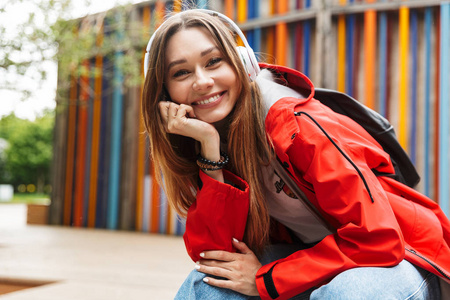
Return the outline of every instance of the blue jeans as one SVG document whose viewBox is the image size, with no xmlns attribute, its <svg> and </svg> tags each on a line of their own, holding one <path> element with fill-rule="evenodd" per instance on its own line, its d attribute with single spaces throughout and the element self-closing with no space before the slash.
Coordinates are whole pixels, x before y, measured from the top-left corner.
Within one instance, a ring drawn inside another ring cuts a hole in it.
<svg viewBox="0 0 450 300">
<path fill-rule="evenodd" d="M 327 284 L 315 289 L 311 289 L 292 298 L 297 300 L 310 299 L 331 299 L 335 300 L 362 299 L 400 299 L 417 300 L 421 299 L 440 300 L 440 294 L 439 280 L 435 275 L 413 265 L 404 259 L 399 265 L 387 268 L 381 267 L 364 267 L 351 269 L 343 272 L 338 275 Z M 175 298 L 177 300 L 211 299 L 236 300 L 250 300 L 261 299 L 258 297 L 251 297 L 226 289 L 219 288 L 211 286 L 201 281 L 206 275 L 195 270 L 193 270 L 180 288 Z M 277 259 L 285 257 L 299 249 L 292 245 L 276 245 L 271 247 L 261 259 L 261 263 L 266 264 Z"/>
</svg>

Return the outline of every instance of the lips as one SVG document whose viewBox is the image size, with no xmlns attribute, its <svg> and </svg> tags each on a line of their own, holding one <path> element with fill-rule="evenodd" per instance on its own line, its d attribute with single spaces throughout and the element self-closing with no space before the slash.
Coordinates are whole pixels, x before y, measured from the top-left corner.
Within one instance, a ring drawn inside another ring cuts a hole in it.
<svg viewBox="0 0 450 300">
<path fill-rule="evenodd" d="M 221 100 L 223 95 L 226 92 L 222 92 L 214 95 L 208 98 L 198 101 L 194 102 L 193 105 L 205 107 L 213 106 L 214 105 Z"/>
</svg>

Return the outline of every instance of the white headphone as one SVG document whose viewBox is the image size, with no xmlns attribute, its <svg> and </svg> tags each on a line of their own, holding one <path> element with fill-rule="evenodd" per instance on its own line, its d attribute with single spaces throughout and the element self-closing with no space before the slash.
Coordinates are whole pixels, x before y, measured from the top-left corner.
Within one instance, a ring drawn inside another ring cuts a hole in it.
<svg viewBox="0 0 450 300">
<path fill-rule="evenodd" d="M 244 43 L 245 47 L 239 46 L 237 48 L 238 53 L 240 57 L 244 67 L 251 81 L 255 81 L 256 77 L 260 70 L 256 57 L 252 49 L 249 45 L 243 33 L 240 29 L 231 19 L 224 15 L 220 13 L 211 10 L 201 9 L 195 9 L 195 11 L 203 12 L 211 15 L 219 17 L 223 22 L 229 24 L 232 28 L 238 35 Z M 155 34 L 160 29 L 158 28 L 153 34 L 149 41 L 147 45 L 145 57 L 144 62 L 144 73 L 146 77 L 149 65 L 149 52 L 151 48 Z"/>
</svg>

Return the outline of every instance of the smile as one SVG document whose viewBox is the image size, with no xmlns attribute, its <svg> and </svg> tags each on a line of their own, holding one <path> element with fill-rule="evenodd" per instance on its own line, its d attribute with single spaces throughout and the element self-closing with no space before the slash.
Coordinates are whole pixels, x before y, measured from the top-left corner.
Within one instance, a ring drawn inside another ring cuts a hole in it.
<svg viewBox="0 0 450 300">
<path fill-rule="evenodd" d="M 215 102 L 216 101 L 220 98 L 222 94 L 217 94 L 209 98 L 199 101 L 198 101 L 192 104 L 199 105 L 204 105 Z"/>
</svg>

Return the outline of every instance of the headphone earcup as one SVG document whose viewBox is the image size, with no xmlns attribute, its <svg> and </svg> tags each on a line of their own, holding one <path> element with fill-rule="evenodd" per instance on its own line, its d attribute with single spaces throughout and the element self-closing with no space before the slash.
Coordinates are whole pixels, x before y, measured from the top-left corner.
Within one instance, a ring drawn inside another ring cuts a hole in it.
<svg viewBox="0 0 450 300">
<path fill-rule="evenodd" d="M 247 48 L 242 46 L 239 46 L 236 48 L 243 65 L 251 81 L 256 81 L 257 71 L 253 65 L 253 60 L 251 59 L 251 55 L 255 56 L 252 52 L 250 55 L 247 49 Z"/>
</svg>

